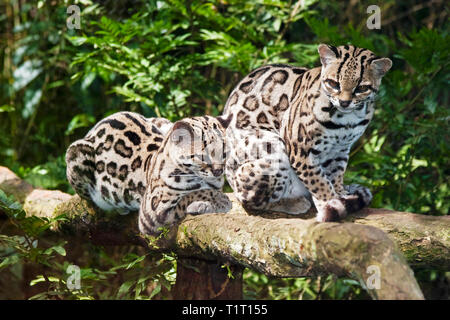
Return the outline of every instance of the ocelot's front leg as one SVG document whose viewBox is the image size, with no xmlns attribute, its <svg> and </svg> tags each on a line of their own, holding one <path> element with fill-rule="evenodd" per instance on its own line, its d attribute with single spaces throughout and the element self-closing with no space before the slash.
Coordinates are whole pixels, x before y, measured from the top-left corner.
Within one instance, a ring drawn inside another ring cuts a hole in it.
<svg viewBox="0 0 450 320">
<path fill-rule="evenodd" d="M 235 197 L 243 206 L 245 210 L 255 213 L 267 211 L 272 212 L 280 212 L 297 215 L 307 212 L 312 205 L 307 197 L 308 192 L 299 180 L 291 166 L 285 149 L 285 145 L 278 135 L 269 131 L 262 131 L 240 130 L 234 129 L 227 131 L 227 144 L 233 147 L 227 158 L 226 169 L 227 180 L 234 192 Z"/>
<path fill-rule="evenodd" d="M 311 194 L 318 213 L 316 219 L 321 222 L 330 221 L 336 221 L 346 216 L 347 212 L 343 200 L 342 202 L 339 195 L 335 190 L 333 185 L 326 175 L 322 167 L 313 165 L 309 161 L 305 161 L 303 165 L 295 166 L 294 167 L 299 178 L 304 184 Z"/>
<path fill-rule="evenodd" d="M 191 193 L 185 196 L 181 201 L 186 203 L 186 213 L 196 215 L 194 214 L 213 213 L 225 213 L 231 210 L 232 204 L 228 197 L 222 192 L 218 190 L 199 190 Z"/>
<path fill-rule="evenodd" d="M 363 186 L 356 184 L 348 185 L 344 185 L 344 176 L 348 160 L 348 156 L 345 154 L 341 154 L 325 161 L 321 164 L 324 169 L 328 179 L 331 181 L 335 191 L 341 198 L 345 199 L 347 212 L 348 213 L 356 212 L 369 205 L 372 199 L 372 195 L 369 189 Z"/>
<path fill-rule="evenodd" d="M 335 189 L 336 179 L 333 183 L 323 165 L 316 159 L 306 154 L 303 156 L 297 157 L 295 162 L 292 165 L 301 181 L 302 181 L 311 194 L 318 213 L 316 219 L 321 222 L 332 221 L 337 221 L 345 217 L 350 212 L 356 211 L 358 200 L 357 196 L 339 194 Z M 338 179 L 342 181 L 342 177 Z"/>
<path fill-rule="evenodd" d="M 276 162 L 265 159 L 259 159 L 247 162 L 238 166 L 234 171 L 230 167 L 227 171 L 228 180 L 233 189 L 235 197 L 241 202 L 245 210 L 255 213 L 264 211 L 273 212 L 281 212 L 295 215 L 305 213 L 310 209 L 311 205 L 310 201 L 306 197 L 307 191 L 295 175 L 289 164 L 287 157 L 286 159 L 280 158 L 281 162 Z"/>
<path fill-rule="evenodd" d="M 159 188 L 155 188 L 155 190 L 151 190 L 148 188 L 141 202 L 139 213 L 139 229 L 142 234 L 159 235 L 162 227 L 169 226 L 185 217 L 186 205 L 181 203 L 182 195 L 180 194 L 169 196 Z"/>
<path fill-rule="evenodd" d="M 228 212 L 231 208 L 232 204 L 226 195 L 219 191 L 207 189 L 208 190 L 197 190 L 183 194 L 177 194 L 169 196 L 168 193 L 158 190 L 144 195 L 144 199 L 141 204 L 139 215 L 139 228 L 142 233 L 156 235 L 160 234 L 162 227 L 169 227 L 183 219 L 187 213 L 191 214 L 212 213 L 219 213 Z"/>
<path fill-rule="evenodd" d="M 344 196 L 348 194 L 347 190 L 345 190 L 344 183 L 344 174 L 347 166 L 348 158 L 346 154 L 341 156 L 335 156 L 332 158 L 322 161 L 321 165 L 328 180 L 330 180 L 334 188 L 335 192 L 339 195 Z"/>
</svg>

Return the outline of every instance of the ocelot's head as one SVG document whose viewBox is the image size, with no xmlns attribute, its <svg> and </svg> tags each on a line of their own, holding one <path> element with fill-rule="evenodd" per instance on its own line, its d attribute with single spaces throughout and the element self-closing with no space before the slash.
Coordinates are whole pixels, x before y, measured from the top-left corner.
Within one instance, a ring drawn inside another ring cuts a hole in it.
<svg viewBox="0 0 450 320">
<path fill-rule="evenodd" d="M 320 44 L 318 50 L 322 64 L 321 79 L 321 89 L 329 98 L 334 107 L 343 113 L 349 113 L 356 109 L 361 109 L 366 102 L 374 99 L 381 83 L 381 79 L 392 66 L 392 62 L 390 59 L 377 56 L 368 49 L 360 48 L 350 45 L 335 47 L 330 45 Z"/>
<path fill-rule="evenodd" d="M 218 117 L 204 116 L 184 119 L 176 122 L 171 130 L 168 146 L 169 150 L 169 154 L 172 159 L 180 168 L 191 172 L 195 175 L 208 180 L 215 180 L 223 178 L 226 150 L 224 137 L 225 131 L 231 120 L 231 116 L 227 118 Z"/>
</svg>

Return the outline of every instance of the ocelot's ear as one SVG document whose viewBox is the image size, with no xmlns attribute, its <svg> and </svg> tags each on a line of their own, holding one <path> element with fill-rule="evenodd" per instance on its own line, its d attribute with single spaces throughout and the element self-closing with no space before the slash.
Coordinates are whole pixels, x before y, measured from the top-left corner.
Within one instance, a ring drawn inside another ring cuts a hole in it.
<svg viewBox="0 0 450 320">
<path fill-rule="evenodd" d="M 382 78 L 390 69 L 391 68 L 393 63 L 392 62 L 389 58 L 380 58 L 375 60 L 374 60 L 370 63 L 370 67 L 375 76 Z"/>
<path fill-rule="evenodd" d="M 233 118 L 233 114 L 231 114 L 227 116 L 229 117 L 221 116 L 216 117 L 216 118 L 220 123 L 224 129 L 228 129 L 227 128 L 231 122 L 232 118 Z"/>
<path fill-rule="evenodd" d="M 189 143 L 189 145 L 194 138 L 194 134 L 195 134 L 193 129 L 189 123 L 182 121 L 177 121 L 173 126 L 170 139 L 176 145 L 183 145 Z"/>
<path fill-rule="evenodd" d="M 320 57 L 321 62 L 324 67 L 325 67 L 333 61 L 339 58 L 339 52 L 336 47 L 335 47 L 331 45 L 321 44 L 318 46 L 318 50 Z"/>
</svg>

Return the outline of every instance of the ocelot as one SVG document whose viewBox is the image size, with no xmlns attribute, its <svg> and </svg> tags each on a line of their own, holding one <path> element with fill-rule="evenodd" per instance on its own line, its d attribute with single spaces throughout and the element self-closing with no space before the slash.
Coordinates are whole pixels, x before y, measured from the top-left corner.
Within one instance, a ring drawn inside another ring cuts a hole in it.
<svg viewBox="0 0 450 320">
<path fill-rule="evenodd" d="M 194 214 L 210 212 L 227 212 L 231 207 L 231 202 L 221 191 L 224 182 L 223 173 L 224 132 L 231 119 L 215 118 L 210 116 L 187 118 L 174 123 L 162 118 L 146 118 L 136 113 L 128 112 L 119 112 L 102 120 L 93 127 L 84 138 L 71 144 L 66 152 L 67 178 L 74 189 L 81 197 L 90 201 L 103 210 L 115 210 L 123 214 L 139 210 L 139 228 L 143 234 L 160 234 L 160 227 L 169 226 L 183 218 L 186 213 Z"/>
<path fill-rule="evenodd" d="M 311 197 L 318 211 L 317 221 L 335 221 L 371 203 L 372 195 L 368 188 L 358 185 L 344 185 L 343 179 L 349 158 L 350 148 L 365 131 L 374 113 L 374 101 L 383 77 L 393 64 L 390 59 L 377 56 L 369 50 L 348 45 L 336 47 L 322 44 L 318 48 L 321 67 L 309 69 L 285 65 L 265 65 L 251 72 L 233 90 L 225 106 L 224 116 L 234 116 L 226 132 L 226 142 L 230 149 L 226 164 L 226 175 L 236 197 L 249 211 L 278 211 L 293 214 L 305 213 L 311 206 Z"/>
</svg>

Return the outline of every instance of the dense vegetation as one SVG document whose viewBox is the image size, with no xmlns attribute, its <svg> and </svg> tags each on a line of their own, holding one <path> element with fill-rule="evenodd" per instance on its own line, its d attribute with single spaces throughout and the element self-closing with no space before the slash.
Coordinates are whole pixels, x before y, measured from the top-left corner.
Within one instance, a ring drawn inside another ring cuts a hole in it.
<svg viewBox="0 0 450 320">
<path fill-rule="evenodd" d="M 83 136 L 95 122 L 116 111 L 131 110 L 149 116 L 162 116 L 174 120 L 187 116 L 220 113 L 233 86 L 249 71 L 263 64 L 280 62 L 310 67 L 319 65 L 317 45 L 322 42 L 337 45 L 349 43 L 367 48 L 394 61 L 393 68 L 384 79 L 374 119 L 365 135 L 353 148 L 346 180 L 369 186 L 375 194 L 373 206 L 433 215 L 447 215 L 449 210 L 449 54 L 450 44 L 447 6 L 444 1 L 379 1 L 381 12 L 381 30 L 366 27 L 368 1 L 278 1 L 272 0 L 230 1 L 167 0 L 127 1 L 33 1 L 11 0 L 0 2 L 0 165 L 6 166 L 36 186 L 73 193 L 65 178 L 64 152 L 71 142 Z M 86 244 L 81 248 L 40 238 L 49 222 L 25 218 L 20 207 L 0 191 L 0 209 L 8 213 L 9 219 L 0 223 L 0 288 L 8 288 L 9 292 L 0 292 L 0 297 L 12 296 L 14 284 L 2 282 L 12 274 L 20 284 L 23 268 L 30 268 L 32 288 L 16 293 L 15 298 L 24 296 L 71 298 L 129 298 L 170 297 L 169 289 L 174 280 L 175 258 L 170 255 L 149 255 L 136 248 L 101 248 Z M 359 284 L 345 279 L 270 279 L 247 269 L 245 276 L 245 297 L 277 299 L 366 298 Z M 447 299 L 449 275 L 421 269 L 418 274 L 426 294 L 428 286 L 442 291 L 428 294 Z M 64 284 L 67 277 L 65 271 L 72 256 L 80 266 L 83 285 L 80 291 L 68 290 Z M 66 23 L 68 6 L 74 3 L 81 8 L 81 29 L 69 29 Z"/>
</svg>

